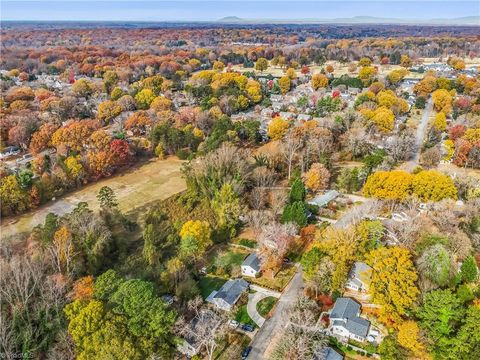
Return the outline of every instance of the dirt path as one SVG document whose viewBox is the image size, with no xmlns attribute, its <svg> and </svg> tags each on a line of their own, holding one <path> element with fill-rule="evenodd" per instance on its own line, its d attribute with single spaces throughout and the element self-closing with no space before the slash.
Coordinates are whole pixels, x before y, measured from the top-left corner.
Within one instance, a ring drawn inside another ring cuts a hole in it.
<svg viewBox="0 0 480 360">
<path fill-rule="evenodd" d="M 184 162 L 173 157 L 165 160 L 152 160 L 139 167 L 113 177 L 94 183 L 69 194 L 36 210 L 17 217 L 5 219 L 2 223 L 0 229 L 0 239 L 4 239 L 12 235 L 30 231 L 35 226 L 43 222 L 48 213 L 54 213 L 58 215 L 63 215 L 69 212 L 80 202 L 87 202 L 92 210 L 99 209 L 96 195 L 101 187 L 108 186 L 113 189 L 117 197 L 120 208 L 125 213 L 153 201 L 166 199 L 172 195 L 186 189 L 185 181 L 181 176 L 181 167 Z"/>
</svg>

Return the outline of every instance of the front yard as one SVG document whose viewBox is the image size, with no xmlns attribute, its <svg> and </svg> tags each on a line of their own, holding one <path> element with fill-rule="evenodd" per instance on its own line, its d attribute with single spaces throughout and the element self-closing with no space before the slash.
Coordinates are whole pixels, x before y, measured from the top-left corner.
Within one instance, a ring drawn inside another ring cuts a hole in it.
<svg viewBox="0 0 480 360">
<path fill-rule="evenodd" d="M 283 290 L 294 276 L 297 268 L 293 265 L 288 265 L 278 272 L 273 279 L 264 275 L 258 278 L 249 278 L 248 281 L 254 284 L 276 291 L 282 292 Z"/>
<path fill-rule="evenodd" d="M 272 310 L 278 299 L 274 297 L 266 297 L 258 302 L 257 305 L 257 310 L 260 315 L 265 318 L 270 312 Z"/>
</svg>

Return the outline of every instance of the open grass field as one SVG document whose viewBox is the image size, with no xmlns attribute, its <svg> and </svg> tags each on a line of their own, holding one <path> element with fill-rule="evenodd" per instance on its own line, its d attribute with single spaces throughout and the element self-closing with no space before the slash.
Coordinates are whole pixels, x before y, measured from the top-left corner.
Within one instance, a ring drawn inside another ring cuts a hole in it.
<svg viewBox="0 0 480 360">
<path fill-rule="evenodd" d="M 35 226 L 43 222 L 48 213 L 63 215 L 69 212 L 80 202 L 87 202 L 92 210 L 99 209 L 96 195 L 101 187 L 107 186 L 113 189 L 116 195 L 122 212 L 128 213 L 151 202 L 165 199 L 186 189 L 186 185 L 181 173 L 182 162 L 175 157 L 171 157 L 165 160 L 151 160 L 146 163 L 130 169 L 126 172 L 97 182 L 70 193 L 31 212 L 15 217 L 2 220 L 0 232 L 0 239 L 4 239 L 10 236 L 29 231 Z"/>
</svg>

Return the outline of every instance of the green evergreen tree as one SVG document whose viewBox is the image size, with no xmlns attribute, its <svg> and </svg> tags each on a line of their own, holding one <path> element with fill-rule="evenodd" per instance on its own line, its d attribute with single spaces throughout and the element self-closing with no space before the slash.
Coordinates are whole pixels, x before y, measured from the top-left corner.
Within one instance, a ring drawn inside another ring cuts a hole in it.
<svg viewBox="0 0 480 360">
<path fill-rule="evenodd" d="M 289 201 L 292 205 L 295 202 L 302 202 L 305 200 L 306 192 L 305 186 L 300 178 L 296 178 L 292 183 L 289 195 Z"/>
<path fill-rule="evenodd" d="M 292 222 L 296 224 L 300 227 L 305 227 L 308 221 L 306 211 L 305 204 L 301 201 L 297 201 L 291 204 L 287 204 L 284 209 L 282 216 L 282 223 Z"/>
<path fill-rule="evenodd" d="M 473 282 L 477 279 L 478 275 L 478 268 L 474 257 L 470 255 L 466 258 L 462 264 L 460 269 L 461 271 L 462 280 L 465 282 Z"/>
</svg>

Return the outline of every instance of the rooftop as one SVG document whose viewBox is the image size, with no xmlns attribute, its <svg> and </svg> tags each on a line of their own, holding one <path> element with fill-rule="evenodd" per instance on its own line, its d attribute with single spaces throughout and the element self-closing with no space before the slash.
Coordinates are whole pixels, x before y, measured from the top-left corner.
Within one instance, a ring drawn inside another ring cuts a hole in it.
<svg viewBox="0 0 480 360">
<path fill-rule="evenodd" d="M 260 260 L 256 254 L 256 253 L 253 252 L 243 261 L 242 266 L 249 266 L 256 271 L 260 271 Z"/>
</svg>

